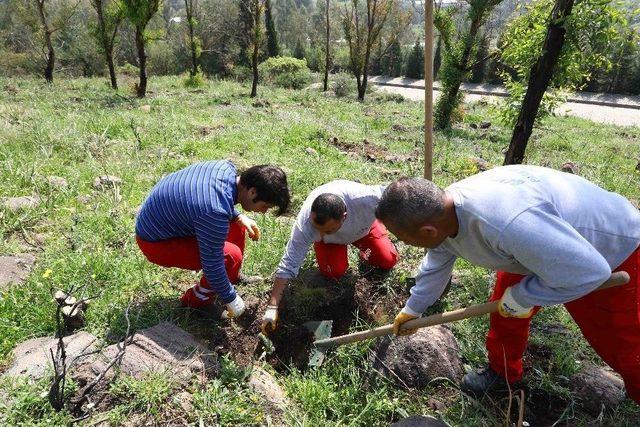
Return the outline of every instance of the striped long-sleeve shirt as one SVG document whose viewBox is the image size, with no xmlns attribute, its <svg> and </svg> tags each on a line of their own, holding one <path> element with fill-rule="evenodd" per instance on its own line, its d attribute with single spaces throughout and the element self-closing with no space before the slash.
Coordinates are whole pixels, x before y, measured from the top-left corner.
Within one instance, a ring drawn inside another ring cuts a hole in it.
<svg viewBox="0 0 640 427">
<path fill-rule="evenodd" d="M 195 164 L 167 176 L 158 182 L 142 206 L 136 224 L 136 233 L 141 239 L 152 242 L 173 238 L 195 236 L 198 243 L 203 271 L 207 281 L 225 304 L 235 300 L 236 292 L 225 271 L 223 247 L 228 233 L 230 221 L 239 215 L 234 206 L 237 195 L 237 171 L 230 161 L 209 161 Z"/>
</svg>

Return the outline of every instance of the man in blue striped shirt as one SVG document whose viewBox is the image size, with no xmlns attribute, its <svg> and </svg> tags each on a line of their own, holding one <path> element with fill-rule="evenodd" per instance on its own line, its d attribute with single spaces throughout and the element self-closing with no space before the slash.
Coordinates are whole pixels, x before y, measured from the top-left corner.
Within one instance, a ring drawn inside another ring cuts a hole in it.
<svg viewBox="0 0 640 427">
<path fill-rule="evenodd" d="M 227 307 L 225 315 L 229 317 L 238 317 L 244 312 L 245 304 L 232 285 L 238 281 L 242 263 L 246 231 L 253 240 L 259 240 L 260 231 L 255 221 L 237 211 L 234 206 L 239 203 L 245 211 L 265 213 L 268 209 L 278 206 L 280 215 L 287 210 L 290 198 L 286 175 L 280 168 L 269 165 L 253 166 L 238 176 L 236 169 L 230 161 L 208 161 L 195 164 L 167 176 L 158 182 L 142 206 L 136 224 L 136 239 L 140 248 L 150 262 L 166 267 L 175 267 L 203 272 L 200 282 L 188 290 L 181 298 L 183 306 L 199 308 L 211 305 L 216 294 Z"/>
</svg>

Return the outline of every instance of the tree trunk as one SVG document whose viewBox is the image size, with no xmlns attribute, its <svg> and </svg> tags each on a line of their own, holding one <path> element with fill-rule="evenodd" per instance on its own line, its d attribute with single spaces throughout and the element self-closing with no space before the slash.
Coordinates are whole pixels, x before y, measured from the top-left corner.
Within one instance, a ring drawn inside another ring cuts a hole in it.
<svg viewBox="0 0 640 427">
<path fill-rule="evenodd" d="M 146 65 L 145 40 L 144 42 L 144 28 L 136 28 L 136 33 L 135 37 L 139 63 L 139 83 L 137 89 L 137 98 L 144 98 L 146 95 L 147 82 Z"/>
<path fill-rule="evenodd" d="M 565 20 L 571 13 L 574 0 L 556 0 L 550 19 L 541 55 L 534 64 L 531 70 L 527 89 L 513 133 L 509 148 L 505 156 L 504 164 L 520 164 L 524 159 L 527 143 L 531 135 L 533 126 L 544 94 L 552 78 L 555 65 L 561 53 L 564 43 L 566 30 L 565 25 Z"/>
<path fill-rule="evenodd" d="M 253 79 L 252 84 L 251 97 L 256 97 L 257 95 L 258 73 L 258 63 L 259 49 L 258 40 L 254 40 L 254 47 L 252 55 L 252 61 Z"/>
<path fill-rule="evenodd" d="M 329 50 L 330 38 L 330 29 L 329 14 L 330 0 L 326 0 L 326 7 L 325 14 L 326 22 L 325 20 L 326 26 L 325 51 L 325 66 L 323 86 L 323 91 L 327 92 L 328 88 L 328 79 L 330 63 L 330 54 Z"/>
<path fill-rule="evenodd" d="M 47 63 L 44 70 L 44 74 L 45 80 L 49 83 L 53 83 L 53 73 L 55 65 L 55 53 L 51 39 L 53 31 L 51 31 L 46 20 L 44 4 L 45 0 L 38 0 L 37 3 L 38 11 L 42 26 L 43 26 L 45 40 L 47 47 L 48 52 L 47 57 Z"/>
<path fill-rule="evenodd" d="M 113 55 L 111 51 L 106 51 L 105 54 L 110 76 L 111 85 L 112 89 L 116 90 L 118 89 L 116 71 L 115 73 L 115 68 L 113 60 Z"/>
<path fill-rule="evenodd" d="M 185 0 L 185 8 L 189 33 L 189 38 L 191 54 L 192 62 L 192 68 L 190 72 L 191 77 L 195 77 L 198 71 L 198 60 L 195 42 L 195 38 L 193 20 L 193 0 Z"/>
</svg>

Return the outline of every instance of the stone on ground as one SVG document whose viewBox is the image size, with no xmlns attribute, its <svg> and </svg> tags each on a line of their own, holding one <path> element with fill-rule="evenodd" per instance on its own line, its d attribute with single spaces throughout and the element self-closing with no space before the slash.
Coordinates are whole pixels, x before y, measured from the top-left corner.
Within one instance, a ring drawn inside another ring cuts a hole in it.
<svg viewBox="0 0 640 427">
<path fill-rule="evenodd" d="M 97 190 L 103 190 L 112 188 L 121 184 L 122 183 L 122 179 L 116 176 L 110 175 L 103 175 L 95 178 L 93 183 L 93 187 Z"/>
<path fill-rule="evenodd" d="M 586 363 L 581 371 L 572 377 L 569 382 L 569 387 L 574 394 L 581 400 L 583 409 L 592 415 L 597 416 L 603 408 L 611 408 L 622 402 L 625 398 L 625 391 L 624 384 L 621 378 L 608 368 L 598 367 L 590 363 Z"/>
<path fill-rule="evenodd" d="M 207 378 L 216 375 L 219 367 L 216 355 L 209 351 L 190 334 L 177 326 L 167 322 L 162 322 L 150 328 L 141 331 L 135 334 L 132 342 L 128 344 L 119 366 L 122 373 L 139 378 L 150 372 L 166 372 L 171 374 L 172 378 L 180 382 L 188 382 L 194 375 L 204 382 Z M 121 342 L 108 347 L 89 363 L 82 367 L 79 377 L 81 384 L 90 381 L 98 375 L 119 352 Z"/>
<path fill-rule="evenodd" d="M 374 370 L 402 387 L 420 389 L 424 388 L 433 380 L 437 378 L 447 378 L 457 383 L 461 378 L 463 371 L 458 345 L 451 331 L 446 326 L 436 326 L 427 328 L 419 329 L 415 334 L 404 337 L 388 337 L 377 344 L 373 349 L 370 355 L 370 362 Z"/>
<path fill-rule="evenodd" d="M 24 283 L 30 272 L 35 262 L 35 257 L 30 254 L 20 254 L 15 256 L 0 256 L 0 290 L 6 289 L 11 285 L 20 285 Z"/>
<path fill-rule="evenodd" d="M 37 196 L 21 196 L 19 197 L 12 197 L 4 199 L 4 207 L 10 211 L 17 212 L 23 210 L 37 207 L 40 203 L 40 198 Z"/>
<path fill-rule="evenodd" d="M 50 187 L 57 189 L 63 190 L 67 188 L 68 187 L 68 183 L 66 179 L 62 177 L 56 176 L 47 176 L 47 181 Z"/>
<path fill-rule="evenodd" d="M 431 416 L 418 415 L 414 415 L 403 419 L 390 425 L 392 427 L 450 427 L 447 423 Z"/>
<path fill-rule="evenodd" d="M 561 167 L 561 171 L 577 175 L 579 175 L 580 171 L 579 167 L 574 163 L 570 161 L 566 161 Z"/>
<path fill-rule="evenodd" d="M 258 366 L 254 366 L 251 374 L 248 380 L 250 387 L 267 401 L 272 406 L 280 410 L 284 410 L 291 404 L 284 391 L 278 383 L 276 378 L 270 373 Z"/>
<path fill-rule="evenodd" d="M 20 344 L 13 350 L 14 361 L 12 365 L 7 369 L 3 375 L 10 376 L 27 376 L 34 379 L 40 379 L 46 374 L 47 370 L 52 370 L 50 349 L 55 353 L 59 339 L 48 337 L 31 339 Z M 63 338 L 67 355 L 67 365 L 79 356 L 90 352 L 96 350 L 96 337 L 86 332 L 82 331 L 75 334 Z"/>
</svg>

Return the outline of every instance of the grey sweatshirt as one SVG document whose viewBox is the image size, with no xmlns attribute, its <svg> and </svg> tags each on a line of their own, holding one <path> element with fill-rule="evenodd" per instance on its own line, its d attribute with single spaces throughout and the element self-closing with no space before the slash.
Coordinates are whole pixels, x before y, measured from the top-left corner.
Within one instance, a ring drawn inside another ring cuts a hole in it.
<svg viewBox="0 0 640 427">
<path fill-rule="evenodd" d="M 516 165 L 496 168 L 473 176 L 449 186 L 445 191 L 453 197 L 459 228 L 457 235 L 428 252 L 421 265 L 406 308 L 421 314 L 439 298 L 445 288 L 457 256 L 487 268 L 525 275 L 524 279 L 513 288 L 512 297 L 522 306 L 544 306 L 569 302 L 587 294 L 604 282 L 610 275 L 640 244 L 640 214 L 628 200 L 618 194 L 609 192 L 578 176 L 541 167 Z"/>
<path fill-rule="evenodd" d="M 371 186 L 345 180 L 336 180 L 323 185 L 313 190 L 303 204 L 294 225 L 283 256 L 275 273 L 275 277 L 288 279 L 296 277 L 312 243 L 322 241 L 334 244 L 350 244 L 367 235 L 375 219 L 375 209 L 381 197 L 385 187 L 380 185 Z M 334 234 L 326 235 L 321 239 L 320 233 L 311 225 L 310 212 L 312 204 L 316 197 L 324 193 L 332 193 L 342 198 L 345 203 L 347 216 L 340 229 Z"/>
</svg>

